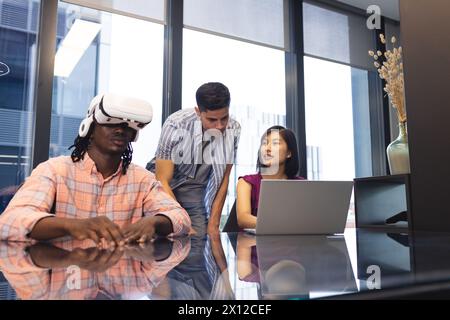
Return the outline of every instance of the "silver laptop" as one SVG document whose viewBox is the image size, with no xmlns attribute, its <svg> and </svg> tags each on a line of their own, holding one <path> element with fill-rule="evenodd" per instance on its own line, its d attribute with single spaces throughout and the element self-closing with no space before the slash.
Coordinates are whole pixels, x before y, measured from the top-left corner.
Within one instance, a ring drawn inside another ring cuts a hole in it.
<svg viewBox="0 0 450 320">
<path fill-rule="evenodd" d="M 345 228 L 348 212 L 353 183 L 352 181 L 316 181 L 294 180 L 262 180 L 260 192 L 256 230 L 246 229 L 249 232 L 265 235 L 298 234 L 313 234 L 322 235 L 343 233 Z"/>
</svg>

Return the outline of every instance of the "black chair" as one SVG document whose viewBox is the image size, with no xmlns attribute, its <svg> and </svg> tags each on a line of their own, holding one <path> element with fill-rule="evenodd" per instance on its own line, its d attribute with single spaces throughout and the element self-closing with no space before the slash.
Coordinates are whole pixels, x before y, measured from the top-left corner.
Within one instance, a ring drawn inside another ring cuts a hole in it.
<svg viewBox="0 0 450 320">
<path fill-rule="evenodd" d="M 240 230 L 237 219 L 236 205 L 236 201 L 235 201 L 229 214 L 227 221 L 224 226 L 222 230 L 224 232 L 239 232 Z"/>
<path fill-rule="evenodd" d="M 236 203 L 236 201 L 235 201 L 230 212 L 226 223 L 222 230 L 223 232 L 227 232 L 228 237 L 234 251 L 236 255 L 237 253 L 237 234 L 240 230 L 237 220 Z"/>
</svg>

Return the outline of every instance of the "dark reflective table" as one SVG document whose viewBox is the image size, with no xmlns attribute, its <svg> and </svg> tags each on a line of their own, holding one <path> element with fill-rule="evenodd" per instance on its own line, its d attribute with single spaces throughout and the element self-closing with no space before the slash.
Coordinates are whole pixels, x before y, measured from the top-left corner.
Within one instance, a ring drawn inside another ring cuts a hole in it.
<svg viewBox="0 0 450 320">
<path fill-rule="evenodd" d="M 450 234 L 424 233 L 409 234 L 403 233 L 348 229 L 343 236 L 256 236 L 244 233 L 223 233 L 212 236 L 201 236 L 172 239 L 159 239 L 147 245 L 101 250 L 88 241 L 60 241 L 49 243 L 0 243 L 0 299 L 92 299 L 173 300 L 233 300 L 274 299 L 297 300 L 324 298 L 329 299 L 362 299 L 429 297 L 450 297 Z"/>
</svg>

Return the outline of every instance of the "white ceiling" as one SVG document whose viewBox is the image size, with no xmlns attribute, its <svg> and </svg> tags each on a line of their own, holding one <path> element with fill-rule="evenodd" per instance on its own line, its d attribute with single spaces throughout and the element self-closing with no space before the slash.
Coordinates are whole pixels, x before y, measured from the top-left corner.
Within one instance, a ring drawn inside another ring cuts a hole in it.
<svg viewBox="0 0 450 320">
<path fill-rule="evenodd" d="M 337 0 L 337 1 L 348 4 L 352 6 L 360 8 L 365 10 L 371 5 L 378 5 L 381 9 L 381 14 L 387 17 L 398 21 L 400 20 L 399 13 L 399 0 Z"/>
</svg>

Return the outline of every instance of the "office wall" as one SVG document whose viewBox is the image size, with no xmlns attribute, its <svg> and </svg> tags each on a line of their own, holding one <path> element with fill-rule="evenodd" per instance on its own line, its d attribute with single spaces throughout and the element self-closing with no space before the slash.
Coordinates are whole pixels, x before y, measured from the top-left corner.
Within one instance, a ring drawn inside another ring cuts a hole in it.
<svg viewBox="0 0 450 320">
<path fill-rule="evenodd" d="M 401 35 L 404 53 L 405 79 L 411 170 L 413 227 L 416 230 L 450 231 L 450 0 L 400 0 Z"/>
</svg>

